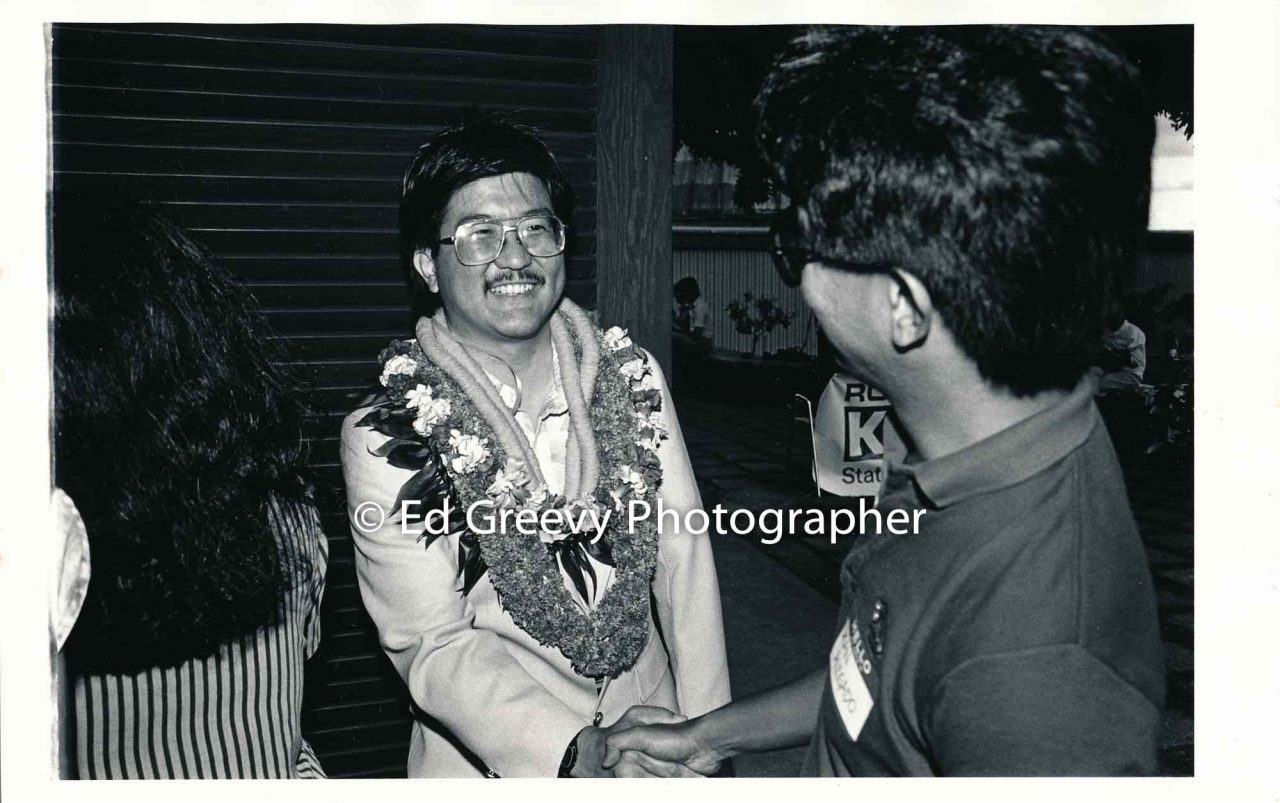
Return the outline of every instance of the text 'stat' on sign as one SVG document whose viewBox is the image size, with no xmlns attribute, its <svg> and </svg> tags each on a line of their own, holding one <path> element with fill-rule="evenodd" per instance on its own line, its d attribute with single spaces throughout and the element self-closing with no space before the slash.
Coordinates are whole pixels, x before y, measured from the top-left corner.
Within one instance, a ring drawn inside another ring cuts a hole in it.
<svg viewBox="0 0 1280 803">
<path fill-rule="evenodd" d="M 885 454 L 900 454 L 904 449 L 890 417 L 891 404 L 880 391 L 862 381 L 838 372 L 829 381 L 819 401 L 815 419 L 815 461 L 818 485 L 823 492 L 845 496 L 877 498 L 880 493 L 886 474 Z"/>
</svg>

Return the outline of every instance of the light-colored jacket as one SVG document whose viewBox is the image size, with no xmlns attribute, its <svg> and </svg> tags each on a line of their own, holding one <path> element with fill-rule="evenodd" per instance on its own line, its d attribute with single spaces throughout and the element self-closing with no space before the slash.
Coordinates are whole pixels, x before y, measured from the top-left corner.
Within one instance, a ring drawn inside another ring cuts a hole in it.
<svg viewBox="0 0 1280 803">
<path fill-rule="evenodd" d="M 357 574 L 363 602 L 377 628 L 382 646 L 404 680 L 420 712 L 413 726 L 408 765 L 409 777 L 473 777 L 481 774 L 478 763 L 503 777 L 555 777 L 567 745 L 590 720 L 598 698 L 595 682 L 575 674 L 568 659 L 558 649 L 539 645 L 503 611 L 487 572 L 466 597 L 460 590 L 457 537 L 440 537 L 427 548 L 394 521 L 369 533 L 352 526 Z M 648 642 L 635 666 L 612 681 L 602 703 L 603 725 L 611 724 L 634 704 L 660 705 L 693 717 L 727 703 L 730 695 L 718 586 L 708 535 L 673 532 L 663 523 L 652 591 L 663 636 L 650 620 Z M 343 421 L 341 453 L 350 516 L 360 504 L 373 503 L 390 512 L 399 489 L 412 473 L 370 453 L 388 438 L 356 424 L 369 410 L 362 407 Z M 662 385 L 664 422 L 671 436 L 658 447 L 664 476 L 659 496 L 664 507 L 681 514 L 702 507 L 683 439 L 658 365 L 650 361 Z"/>
</svg>

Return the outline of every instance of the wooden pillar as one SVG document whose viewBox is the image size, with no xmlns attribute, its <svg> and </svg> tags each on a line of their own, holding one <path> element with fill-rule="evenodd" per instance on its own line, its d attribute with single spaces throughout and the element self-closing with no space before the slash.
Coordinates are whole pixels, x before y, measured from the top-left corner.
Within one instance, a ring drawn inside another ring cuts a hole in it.
<svg viewBox="0 0 1280 803">
<path fill-rule="evenodd" d="M 597 306 L 602 324 L 628 328 L 635 342 L 651 351 L 669 377 L 671 373 L 672 251 L 671 181 L 672 165 L 672 27 L 651 25 L 601 26 L 598 36 L 597 99 L 596 244 Z"/>
</svg>

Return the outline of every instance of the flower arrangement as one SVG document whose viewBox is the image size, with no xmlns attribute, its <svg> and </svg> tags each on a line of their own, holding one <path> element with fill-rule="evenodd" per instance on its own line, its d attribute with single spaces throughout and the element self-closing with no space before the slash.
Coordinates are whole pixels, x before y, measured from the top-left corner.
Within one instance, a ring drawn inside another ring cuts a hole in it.
<svg viewBox="0 0 1280 803">
<path fill-rule="evenodd" d="M 458 535 L 464 594 L 487 571 L 503 606 L 516 623 L 540 643 L 561 649 L 579 674 L 593 678 L 614 677 L 634 665 L 648 635 L 649 586 L 657 559 L 657 525 L 647 518 L 628 531 L 625 516 L 601 517 L 602 510 L 624 511 L 632 498 L 653 504 L 663 477 L 656 449 L 667 434 L 661 420 L 662 392 L 646 356 L 618 326 L 602 332 L 567 300 L 551 321 L 572 417 L 582 418 L 571 427 L 564 494 L 550 494 L 527 441 L 512 441 L 511 429 L 523 439 L 505 407 L 495 410 L 484 380 L 465 368 L 466 357 L 438 323 L 419 324 L 417 340 L 392 342 L 381 354 L 383 392 L 360 423 L 390 437 L 375 453 L 397 466 L 414 471 L 396 497 L 397 510 L 405 500 L 420 500 L 424 511 L 451 497 L 455 513 L 487 500 L 498 510 L 560 510 L 566 528 L 532 539 L 491 527 L 492 533 L 471 533 L 462 521 L 451 521 L 449 530 Z M 558 567 L 578 549 L 615 566 L 614 579 L 593 609 L 581 609 L 565 586 Z M 404 519 L 426 516 L 405 510 Z M 604 519 L 604 532 L 591 529 Z"/>
</svg>

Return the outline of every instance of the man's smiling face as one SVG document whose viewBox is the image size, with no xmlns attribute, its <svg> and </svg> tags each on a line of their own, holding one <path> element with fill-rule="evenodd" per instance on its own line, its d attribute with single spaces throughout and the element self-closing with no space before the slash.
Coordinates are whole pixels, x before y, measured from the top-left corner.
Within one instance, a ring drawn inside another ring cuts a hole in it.
<svg viewBox="0 0 1280 803">
<path fill-rule="evenodd" d="M 536 337 L 546 325 L 564 290 L 564 253 L 549 257 L 533 257 L 518 241 L 514 230 L 508 233 L 499 255 L 489 264 L 469 266 L 459 263 L 454 245 L 439 245 L 434 260 L 426 250 L 416 253 L 414 263 L 430 289 L 439 293 L 449 325 L 457 338 L 484 348 Z M 453 194 L 444 212 L 438 238 L 451 238 L 460 224 L 481 220 L 513 221 L 532 214 L 553 214 L 552 203 L 545 182 L 530 173 L 510 173 L 471 181 Z"/>
</svg>

